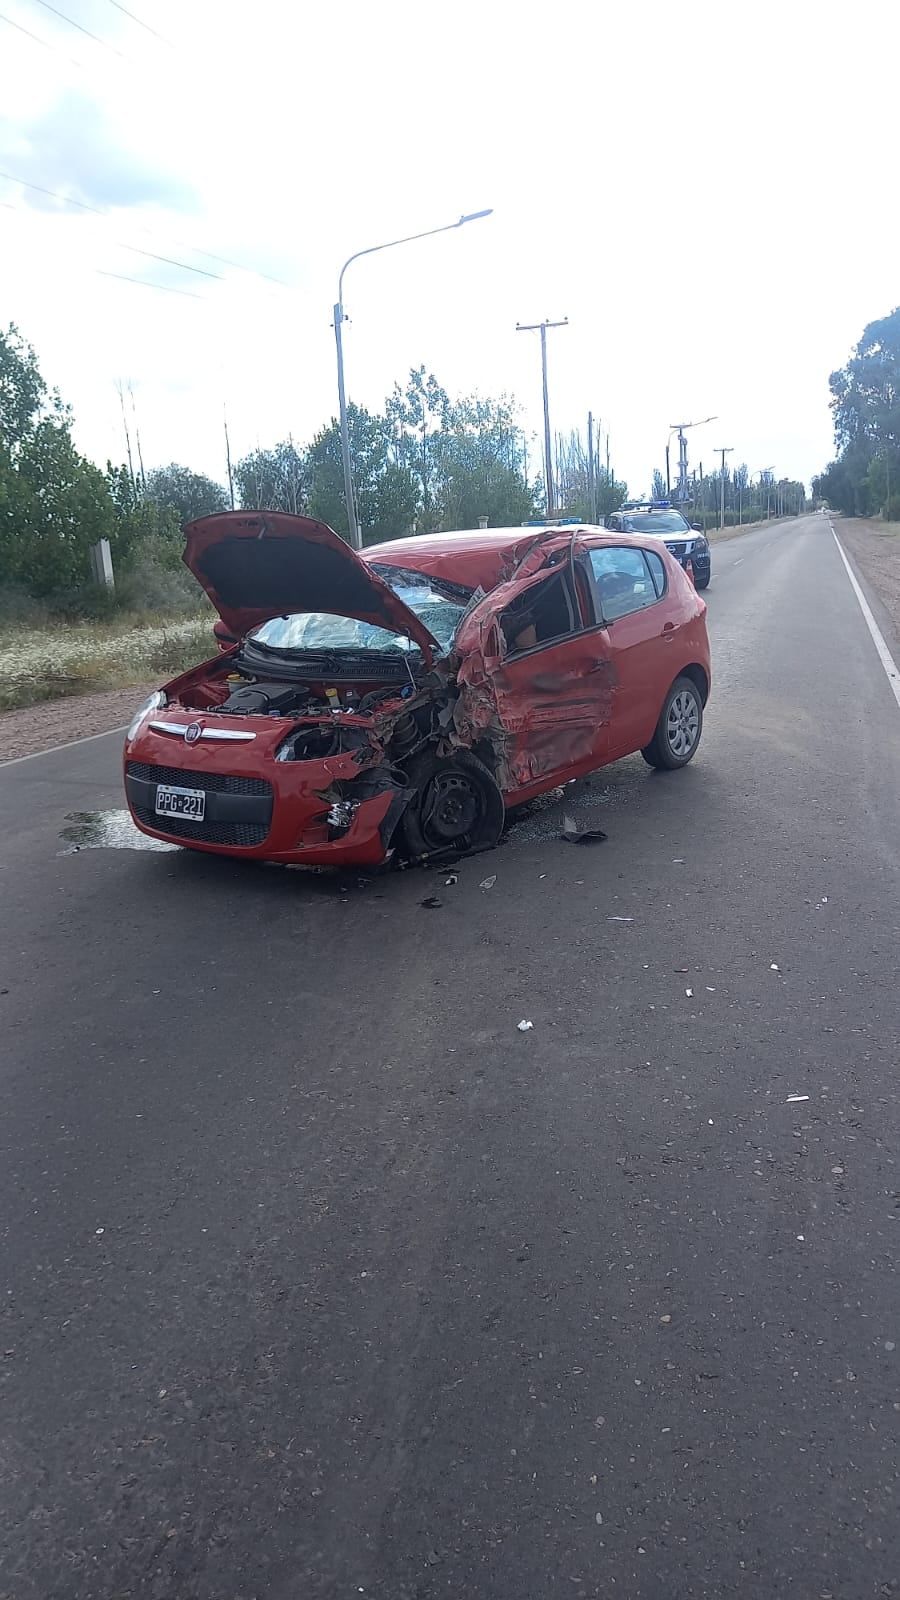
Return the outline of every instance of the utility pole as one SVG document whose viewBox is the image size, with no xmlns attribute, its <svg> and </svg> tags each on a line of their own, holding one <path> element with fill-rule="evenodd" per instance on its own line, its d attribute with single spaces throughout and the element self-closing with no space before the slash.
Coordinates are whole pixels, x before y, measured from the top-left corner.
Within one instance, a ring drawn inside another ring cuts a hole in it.
<svg viewBox="0 0 900 1600">
<path fill-rule="evenodd" d="M 587 426 L 588 452 L 588 485 L 589 507 L 589 520 L 592 526 L 596 523 L 596 507 L 594 457 L 593 432 L 593 415 L 589 411 Z"/>
<path fill-rule="evenodd" d="M 670 454 L 670 446 L 668 440 L 665 449 L 666 475 L 667 500 L 671 498 Z"/>
<path fill-rule="evenodd" d="M 568 326 L 568 317 L 561 321 L 553 322 L 546 320 L 538 324 L 530 325 L 516 324 L 516 331 L 539 331 L 541 339 L 542 379 L 544 430 L 546 510 L 547 520 L 551 520 L 555 509 L 554 502 L 552 452 L 548 394 L 546 337 L 547 329 Z"/>
<path fill-rule="evenodd" d="M 717 447 L 717 453 L 721 455 L 720 495 L 719 520 L 719 529 L 724 531 L 725 523 L 725 486 L 726 454 L 732 453 L 733 447 Z"/>
<path fill-rule="evenodd" d="M 227 419 L 227 412 L 223 406 L 223 420 L 225 440 L 226 456 L 230 501 L 231 509 L 235 510 L 235 504 L 233 474 Z"/>
</svg>

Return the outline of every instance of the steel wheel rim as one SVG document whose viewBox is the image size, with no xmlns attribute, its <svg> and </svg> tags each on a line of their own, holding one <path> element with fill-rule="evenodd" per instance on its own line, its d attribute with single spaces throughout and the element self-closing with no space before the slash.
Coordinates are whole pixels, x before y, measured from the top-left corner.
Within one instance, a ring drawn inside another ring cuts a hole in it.
<svg viewBox="0 0 900 1600">
<path fill-rule="evenodd" d="M 427 786 L 421 810 L 422 830 L 426 841 L 431 848 L 439 848 L 459 844 L 469 836 L 478 823 L 483 810 L 483 798 L 479 784 L 466 773 L 458 771 L 437 774 Z"/>
<path fill-rule="evenodd" d="M 679 758 L 684 758 L 692 752 L 699 736 L 700 716 L 699 704 L 695 695 L 684 689 L 674 696 L 669 706 L 666 721 L 666 734 L 669 747 L 674 755 Z"/>
</svg>

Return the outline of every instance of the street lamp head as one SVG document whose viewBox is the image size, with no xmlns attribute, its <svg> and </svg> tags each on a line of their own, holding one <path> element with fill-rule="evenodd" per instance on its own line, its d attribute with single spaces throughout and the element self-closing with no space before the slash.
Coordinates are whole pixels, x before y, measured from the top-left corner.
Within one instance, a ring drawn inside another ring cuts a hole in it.
<svg viewBox="0 0 900 1600">
<path fill-rule="evenodd" d="M 472 221 L 481 219 L 489 216 L 493 214 L 493 208 L 488 208 L 474 213 L 462 215 L 455 226 L 461 226 Z"/>
</svg>

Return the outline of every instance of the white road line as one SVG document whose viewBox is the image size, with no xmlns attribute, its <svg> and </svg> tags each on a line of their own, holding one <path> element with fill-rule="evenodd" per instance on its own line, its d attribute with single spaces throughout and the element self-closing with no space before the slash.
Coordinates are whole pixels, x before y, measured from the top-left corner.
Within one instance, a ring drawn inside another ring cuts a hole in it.
<svg viewBox="0 0 900 1600">
<path fill-rule="evenodd" d="M 124 725 L 104 732 L 87 736 L 41 751 L 37 751 L 25 756 L 0 760 L 0 773 L 6 767 L 18 764 L 61 751 L 73 748 L 83 743 L 90 742 L 97 739 L 105 738 L 117 733 L 124 733 L 129 725 Z"/>
<path fill-rule="evenodd" d="M 867 625 L 878 655 L 887 677 L 899 709 L 900 707 L 900 674 L 863 592 L 855 576 L 839 539 L 832 525 L 831 530 L 840 555 Z"/>
</svg>

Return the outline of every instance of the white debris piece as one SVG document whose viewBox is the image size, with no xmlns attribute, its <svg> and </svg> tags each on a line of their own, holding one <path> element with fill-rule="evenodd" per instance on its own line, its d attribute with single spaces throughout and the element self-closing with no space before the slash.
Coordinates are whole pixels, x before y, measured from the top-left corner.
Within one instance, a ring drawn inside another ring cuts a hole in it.
<svg viewBox="0 0 900 1600">
<path fill-rule="evenodd" d="M 691 998 L 693 997 L 693 989 L 689 987 L 690 988 L 686 988 L 685 993 L 686 997 Z"/>
<path fill-rule="evenodd" d="M 774 962 L 770 964 L 770 970 L 777 972 L 781 971 L 779 965 Z"/>
<path fill-rule="evenodd" d="M 807 1101 L 811 1098 L 806 1094 L 792 1094 L 787 1097 L 787 1103 L 797 1103 Z"/>
<path fill-rule="evenodd" d="M 480 888 L 484 890 L 489 890 L 494 886 L 497 880 L 495 874 L 487 878 L 480 883 Z"/>
<path fill-rule="evenodd" d="M 517 1030 L 523 1033 L 532 1030 L 534 1026 L 533 1020 L 522 1019 L 517 1025 Z"/>
</svg>

